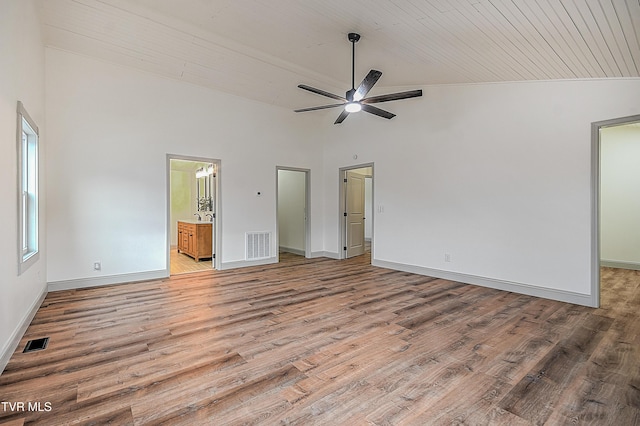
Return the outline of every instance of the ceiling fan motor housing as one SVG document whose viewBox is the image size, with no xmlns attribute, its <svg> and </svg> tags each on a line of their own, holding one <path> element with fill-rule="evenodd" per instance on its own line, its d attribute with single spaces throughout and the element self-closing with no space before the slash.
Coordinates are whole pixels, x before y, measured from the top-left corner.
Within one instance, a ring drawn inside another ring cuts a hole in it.
<svg viewBox="0 0 640 426">
<path fill-rule="evenodd" d="M 355 95 L 356 90 L 354 87 L 346 92 L 345 98 L 346 98 L 348 102 L 353 102 L 354 98 L 354 93 Z"/>
</svg>

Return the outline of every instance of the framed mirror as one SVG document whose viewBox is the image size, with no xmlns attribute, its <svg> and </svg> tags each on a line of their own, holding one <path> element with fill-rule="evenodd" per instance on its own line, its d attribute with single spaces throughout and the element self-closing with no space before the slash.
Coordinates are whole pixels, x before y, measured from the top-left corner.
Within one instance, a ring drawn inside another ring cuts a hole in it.
<svg viewBox="0 0 640 426">
<path fill-rule="evenodd" d="M 215 168 L 213 164 L 206 164 L 197 169 L 195 173 L 196 182 L 197 204 L 197 212 L 213 212 L 213 204 L 215 197 Z"/>
</svg>

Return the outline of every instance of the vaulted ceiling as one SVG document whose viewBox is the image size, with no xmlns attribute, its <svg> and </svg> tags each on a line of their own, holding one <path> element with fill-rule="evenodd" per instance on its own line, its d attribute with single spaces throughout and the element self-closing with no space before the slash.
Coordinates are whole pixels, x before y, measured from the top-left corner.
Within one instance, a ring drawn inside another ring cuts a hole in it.
<svg viewBox="0 0 640 426">
<path fill-rule="evenodd" d="M 356 46 L 356 86 L 372 67 L 384 72 L 372 94 L 385 93 L 403 88 L 437 84 L 562 79 L 640 77 L 640 0 L 135 0 L 39 0 L 45 45 L 231 93 L 243 97 L 292 109 L 326 103 L 326 99 L 296 88 L 302 82 L 343 96 L 351 82 L 351 46 L 346 33 L 357 32 L 363 36 Z"/>
</svg>

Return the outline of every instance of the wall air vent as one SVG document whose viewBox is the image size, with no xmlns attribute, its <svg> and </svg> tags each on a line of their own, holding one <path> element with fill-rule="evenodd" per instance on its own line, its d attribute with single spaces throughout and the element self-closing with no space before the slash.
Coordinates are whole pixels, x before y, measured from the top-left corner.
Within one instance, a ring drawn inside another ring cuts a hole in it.
<svg viewBox="0 0 640 426">
<path fill-rule="evenodd" d="M 271 243 L 270 232 L 248 232 L 246 235 L 246 260 L 253 260 L 271 258 Z"/>
</svg>

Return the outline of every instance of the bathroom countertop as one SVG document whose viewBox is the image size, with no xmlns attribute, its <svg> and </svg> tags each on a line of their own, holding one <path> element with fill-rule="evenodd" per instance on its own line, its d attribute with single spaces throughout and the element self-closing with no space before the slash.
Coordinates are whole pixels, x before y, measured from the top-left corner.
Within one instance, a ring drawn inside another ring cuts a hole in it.
<svg viewBox="0 0 640 426">
<path fill-rule="evenodd" d="M 191 224 L 212 224 L 212 222 L 210 221 L 204 221 L 206 220 L 199 221 L 195 219 L 193 220 L 178 220 L 178 222 L 188 223 Z"/>
</svg>

